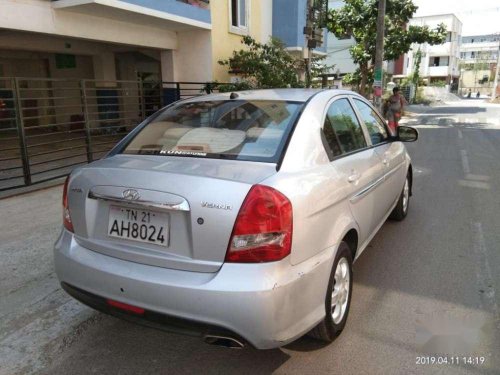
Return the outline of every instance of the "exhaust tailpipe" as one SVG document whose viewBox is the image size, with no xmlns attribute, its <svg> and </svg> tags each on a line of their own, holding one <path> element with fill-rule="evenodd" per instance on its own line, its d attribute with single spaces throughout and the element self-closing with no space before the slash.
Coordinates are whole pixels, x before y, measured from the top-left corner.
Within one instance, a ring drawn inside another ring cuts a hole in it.
<svg viewBox="0 0 500 375">
<path fill-rule="evenodd" d="M 205 343 L 212 345 L 214 345 L 228 348 L 233 349 L 240 349 L 244 348 L 245 344 L 239 340 L 232 337 L 213 335 L 205 335 L 204 338 Z"/>
</svg>

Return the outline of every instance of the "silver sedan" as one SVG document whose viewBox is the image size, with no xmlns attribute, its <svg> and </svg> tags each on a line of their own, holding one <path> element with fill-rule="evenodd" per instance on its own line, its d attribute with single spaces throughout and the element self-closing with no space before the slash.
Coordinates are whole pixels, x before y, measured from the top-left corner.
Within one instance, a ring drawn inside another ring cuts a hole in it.
<svg viewBox="0 0 500 375">
<path fill-rule="evenodd" d="M 96 309 L 125 319 L 172 332 L 198 335 L 208 343 L 232 347 L 248 344 L 261 349 L 283 346 L 307 333 L 327 342 L 333 341 L 345 327 L 349 309 L 353 282 L 352 263 L 364 250 L 388 217 L 401 220 L 407 215 L 412 184 L 412 164 L 402 142 L 417 140 L 416 129 L 400 126 L 396 134 L 391 134 L 381 117 L 364 98 L 350 91 L 330 90 L 283 89 L 216 94 L 180 101 L 161 110 L 136 128 L 104 158 L 74 171 L 66 180 L 63 198 L 63 230 L 55 246 L 55 266 L 62 287 L 75 298 Z"/>
</svg>

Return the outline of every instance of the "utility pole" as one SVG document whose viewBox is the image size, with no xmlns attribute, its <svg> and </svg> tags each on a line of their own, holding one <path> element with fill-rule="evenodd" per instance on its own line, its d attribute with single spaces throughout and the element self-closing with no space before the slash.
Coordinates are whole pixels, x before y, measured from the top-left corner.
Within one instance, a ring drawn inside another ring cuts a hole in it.
<svg viewBox="0 0 500 375">
<path fill-rule="evenodd" d="M 306 25 L 304 31 L 305 36 L 306 34 L 307 53 L 305 57 L 306 73 L 305 71 L 306 77 L 306 87 L 309 88 L 311 87 L 311 63 L 312 51 L 313 49 L 308 40 L 312 40 L 312 36 L 314 32 L 314 0 L 308 0 L 307 5 L 307 10 Z"/>
<path fill-rule="evenodd" d="M 496 92 L 498 84 L 500 70 L 499 65 L 500 67 L 500 40 L 499 43 L 499 47 L 497 51 L 497 58 L 496 71 L 495 76 L 493 81 L 493 85 L 491 98 L 494 99 L 496 98 Z"/>
<path fill-rule="evenodd" d="M 307 0 L 306 19 L 306 24 L 303 31 L 306 41 L 306 48 L 304 48 L 304 58 L 306 70 L 306 87 L 311 87 L 311 80 L 312 82 L 311 71 L 313 49 L 321 46 L 323 42 L 323 29 L 325 21 L 328 4 L 327 0 Z"/>
<path fill-rule="evenodd" d="M 382 110 L 382 80 L 383 74 L 382 74 L 384 50 L 385 21 L 386 0 L 379 0 L 378 8 L 377 21 L 377 26 L 376 47 L 375 56 L 374 79 L 374 104 L 376 108 L 380 111 Z"/>
</svg>

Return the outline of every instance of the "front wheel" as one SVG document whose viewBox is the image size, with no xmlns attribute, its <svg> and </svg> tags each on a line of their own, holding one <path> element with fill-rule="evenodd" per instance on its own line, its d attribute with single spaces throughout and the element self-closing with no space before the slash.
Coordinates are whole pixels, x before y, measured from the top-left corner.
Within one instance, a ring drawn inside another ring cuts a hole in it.
<svg viewBox="0 0 500 375">
<path fill-rule="evenodd" d="M 352 258 L 350 249 L 346 242 L 341 242 L 332 268 L 325 300 L 325 308 L 326 312 L 324 320 L 317 325 L 310 333 L 311 336 L 322 341 L 331 342 L 340 335 L 345 326 L 350 306 L 353 282 L 352 271 Z"/>
<path fill-rule="evenodd" d="M 410 178 L 409 173 L 406 177 L 405 183 L 402 191 L 398 201 L 395 207 L 388 218 L 399 221 L 402 221 L 407 215 L 409 207 L 410 193 Z"/>
</svg>

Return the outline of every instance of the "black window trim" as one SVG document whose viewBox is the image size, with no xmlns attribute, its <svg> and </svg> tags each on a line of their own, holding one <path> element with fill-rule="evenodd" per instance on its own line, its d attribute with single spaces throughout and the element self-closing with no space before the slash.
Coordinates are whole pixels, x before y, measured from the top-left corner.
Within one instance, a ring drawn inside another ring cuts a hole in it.
<svg viewBox="0 0 500 375">
<path fill-rule="evenodd" d="M 336 160 L 356 154 L 360 152 L 366 151 L 374 147 L 371 144 L 371 140 L 368 142 L 366 130 L 362 123 L 361 123 L 358 115 L 357 110 L 350 99 L 350 95 L 346 94 L 339 94 L 330 98 L 325 107 L 323 113 L 320 131 L 321 132 L 320 136 L 326 153 L 328 157 L 330 162 L 336 161 Z M 366 143 L 366 147 L 361 148 L 356 150 L 344 153 L 336 156 L 332 156 L 333 152 L 328 144 L 325 137 L 324 130 L 324 126 L 328 110 L 332 104 L 336 101 L 342 99 L 347 99 L 354 113 L 362 130 Z M 330 151 L 327 150 L 330 149 Z"/>
<path fill-rule="evenodd" d="M 397 138 L 396 136 L 392 136 L 391 131 L 389 130 L 385 120 L 381 117 L 377 111 L 370 102 L 363 97 L 355 95 L 351 95 L 350 98 L 355 109 L 356 114 L 363 128 L 367 132 L 365 133 L 369 140 L 370 148 L 374 148 L 394 142 Z M 381 120 L 388 135 L 387 139 L 385 141 L 378 143 L 374 145 L 371 140 L 368 130 L 365 125 L 359 110 L 355 105 L 354 100 L 358 100 L 366 104 L 373 110 L 377 117 Z"/>
</svg>

